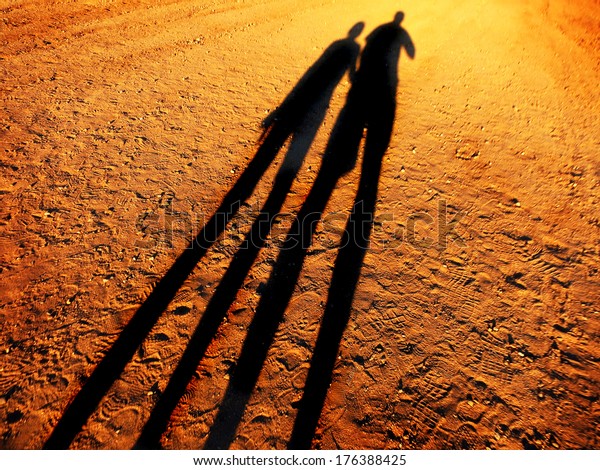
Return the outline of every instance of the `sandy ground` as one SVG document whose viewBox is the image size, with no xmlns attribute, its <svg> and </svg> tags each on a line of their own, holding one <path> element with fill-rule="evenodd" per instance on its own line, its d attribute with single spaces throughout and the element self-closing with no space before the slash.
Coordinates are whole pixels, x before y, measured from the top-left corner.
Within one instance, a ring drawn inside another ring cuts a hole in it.
<svg viewBox="0 0 600 470">
<path fill-rule="evenodd" d="M 395 130 L 381 169 L 370 248 L 361 259 L 349 256 L 353 272 L 361 271 L 340 341 L 324 336 L 335 364 L 316 430 L 299 429 L 312 448 L 435 449 L 600 448 L 600 284 L 599 280 L 600 202 L 600 3 L 596 0 L 478 0 L 421 2 L 308 0 L 0 1 L 0 446 L 6 449 L 41 449 L 53 434 L 59 448 L 133 448 L 145 428 L 164 449 L 223 447 L 253 449 L 286 449 L 291 439 L 326 306 L 331 300 L 341 234 L 351 211 L 361 175 L 360 163 L 338 180 L 304 256 L 289 302 L 269 337 L 253 317 L 264 310 L 274 272 L 283 265 L 282 244 L 317 175 L 329 137 L 350 85 L 347 75 L 341 81 L 267 240 L 237 289 L 225 289 L 232 299 L 202 353 L 191 352 L 178 382 L 171 379 L 222 281 L 247 231 L 270 194 L 283 148 L 217 241 L 195 259 L 189 277 L 172 266 L 257 154 L 263 119 L 280 104 L 326 48 L 361 20 L 367 24 L 359 42 L 401 8 L 416 50 L 414 61 L 401 52 Z M 126 326 L 166 274 L 175 270 L 184 278 L 164 312 L 151 300 L 156 318 L 125 336 Z M 241 357 L 261 374 L 239 390 Z M 64 416 L 79 398 L 89 408 L 78 426 Z M 96 404 L 85 385 L 96 372 Z M 162 417 L 155 410 L 166 395 L 172 402 Z M 61 419 L 72 434 L 52 433 Z M 226 403 L 243 403 L 233 415 L 224 410 Z M 252 355 L 252 347 L 266 350 L 264 360 Z"/>
</svg>

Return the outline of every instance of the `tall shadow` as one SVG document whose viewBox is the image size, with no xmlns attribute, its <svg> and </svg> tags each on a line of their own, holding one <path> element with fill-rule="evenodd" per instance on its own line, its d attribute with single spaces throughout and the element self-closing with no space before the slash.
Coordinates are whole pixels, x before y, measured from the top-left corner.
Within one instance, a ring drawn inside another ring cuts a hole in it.
<svg viewBox="0 0 600 470">
<path fill-rule="evenodd" d="M 231 377 L 213 425 L 205 442 L 204 449 L 224 449 L 230 447 L 251 394 L 255 387 L 267 354 L 291 297 L 300 274 L 307 251 L 311 245 L 316 226 L 340 177 L 353 168 L 356 162 L 364 128 L 369 127 L 367 143 L 370 163 L 364 164 L 359 198 L 374 207 L 369 211 L 367 207 L 360 211 L 356 209 L 361 205 L 356 203 L 353 218 L 353 225 L 367 226 L 361 222 L 373 213 L 375 203 L 380 162 L 390 140 L 395 111 L 396 71 L 399 51 L 403 44 L 414 56 L 414 48 L 407 33 L 398 25 L 402 19 L 398 14 L 395 22 L 378 28 L 370 37 L 367 47 L 363 53 L 360 68 L 353 78 L 353 84 L 346 103 L 334 125 L 317 177 L 303 205 L 289 230 L 257 308 L 243 345 L 240 356 Z M 370 228 L 362 236 L 368 240 Z M 360 262 L 356 277 L 360 271 Z"/>
<path fill-rule="evenodd" d="M 265 243 L 307 152 L 323 120 L 334 89 L 347 71 L 354 74 L 359 47 L 355 40 L 365 26 L 358 22 L 350 31 L 347 38 L 334 42 L 308 71 L 280 107 L 267 117 L 263 124 L 267 133 L 278 126 L 294 127 L 294 131 L 288 150 L 279 170 L 268 198 L 245 238 L 239 247 L 208 305 L 177 366 L 135 445 L 139 449 L 154 449 L 160 447 L 160 438 L 167 426 L 172 413 L 183 395 L 208 347 L 225 317 L 252 266 Z"/>
<path fill-rule="evenodd" d="M 237 213 L 241 204 L 250 197 L 254 189 L 287 140 L 292 137 L 283 165 L 272 195 L 263 209 L 267 214 L 274 213 L 285 195 L 325 115 L 333 91 L 347 70 L 354 71 L 359 48 L 355 40 L 365 25 L 359 23 L 351 29 L 347 38 L 334 42 L 305 74 L 276 111 L 263 122 L 263 132 L 255 156 L 222 201 L 217 210 L 157 284 L 123 330 L 77 394 L 69 404 L 44 445 L 43 449 L 67 449 L 112 386 L 200 260 L 217 240 Z M 213 336 L 226 311 L 225 305 L 232 302 L 222 298 L 234 296 L 239 281 L 229 269 L 228 277 L 221 284 L 215 305 L 203 317 L 175 374 L 150 420 L 161 430 L 193 373 L 192 369 L 203 355 L 207 344 Z M 157 445 L 156 433 L 146 426 L 143 437 L 138 443 L 141 447 L 146 443 Z M 232 264 L 248 264 L 252 255 L 248 251 L 242 258 L 238 255 Z M 254 232 L 254 239 L 265 239 L 263 234 Z"/>
<path fill-rule="evenodd" d="M 404 15 L 399 11 L 392 22 L 379 26 L 369 35 L 361 57 L 360 66 L 343 112 L 356 127 L 352 144 L 357 147 L 360 136 L 358 130 L 367 129 L 359 188 L 342 239 L 335 264 L 324 314 L 312 358 L 302 398 L 298 404 L 298 412 L 288 445 L 288 449 L 310 449 L 331 380 L 342 337 L 349 321 L 353 299 L 372 231 L 382 159 L 390 143 L 396 111 L 396 94 L 398 82 L 397 70 L 401 49 L 405 49 L 410 58 L 414 58 L 415 48 L 409 35 L 401 26 Z"/>
</svg>

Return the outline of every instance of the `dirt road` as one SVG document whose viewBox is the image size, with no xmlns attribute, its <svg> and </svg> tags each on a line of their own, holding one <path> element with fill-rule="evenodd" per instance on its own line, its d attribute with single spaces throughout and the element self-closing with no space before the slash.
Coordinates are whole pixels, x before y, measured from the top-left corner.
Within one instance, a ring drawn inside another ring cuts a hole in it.
<svg viewBox="0 0 600 470">
<path fill-rule="evenodd" d="M 165 448 L 287 448 L 294 429 L 314 448 L 422 448 L 565 449 L 600 447 L 600 302 L 599 261 L 600 101 L 600 5 L 599 1 L 481 0 L 421 2 L 308 0 L 24 1 L 0 1 L 0 447 L 10 449 L 41 449 L 61 422 L 57 445 L 75 448 L 132 448 L 142 435 Z M 260 147 L 261 123 L 280 104 L 326 49 L 359 22 L 366 23 L 358 43 L 402 9 L 406 15 L 402 24 L 414 43 L 414 60 L 401 51 L 394 130 L 372 193 L 362 163 L 323 185 L 315 183 L 338 116 L 352 87 L 348 75 L 342 77 L 309 140 L 305 133 L 298 142 L 311 144 L 287 190 L 272 185 L 287 149 Z M 370 248 L 340 246 L 349 214 L 374 193 L 374 212 L 362 206 Z M 243 241 L 264 204 L 278 214 L 253 252 Z M 317 224 L 299 235 L 289 232 L 301 211 L 316 215 Z M 324 403 L 303 397 L 311 367 L 316 378 L 307 389 L 327 392 Z M 315 429 L 297 422 L 298 409 L 307 409 L 320 419 Z M 250 165 L 269 150 L 275 159 L 263 174 Z M 325 311 L 341 312 L 327 328 L 320 329 Z M 226 204 L 230 223 L 210 218 Z M 200 232 L 207 247 L 186 249 Z M 300 251 L 283 249 L 297 240 L 309 242 Z M 201 228 L 208 226 L 219 236 L 215 244 Z"/>
</svg>

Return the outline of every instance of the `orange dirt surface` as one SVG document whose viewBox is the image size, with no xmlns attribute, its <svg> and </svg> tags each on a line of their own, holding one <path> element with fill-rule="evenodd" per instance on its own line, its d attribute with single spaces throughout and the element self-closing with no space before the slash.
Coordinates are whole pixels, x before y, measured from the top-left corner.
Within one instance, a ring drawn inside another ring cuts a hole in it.
<svg viewBox="0 0 600 470">
<path fill-rule="evenodd" d="M 567 449 L 600 448 L 600 213 L 600 1 L 482 0 L 409 2 L 357 0 L 226 0 L 36 1 L 0 0 L 0 446 L 5 449 L 126 449 L 131 447 L 285 449 L 296 432 L 296 444 L 319 449 Z M 360 45 L 376 27 L 392 21 L 398 9 L 407 15 L 402 24 L 414 42 L 414 59 L 401 50 L 394 130 L 375 185 L 377 191 L 368 250 L 340 242 L 358 192 L 364 195 L 360 161 L 330 184 L 332 191 L 314 204 L 326 204 L 302 253 L 284 245 L 298 212 L 305 211 L 337 118 L 353 83 L 347 74 L 336 87 L 290 190 L 277 192 L 272 183 L 289 145 L 285 145 L 255 184 L 244 184 L 245 171 L 260 153 L 263 120 L 276 109 L 330 44 L 345 37 L 354 23 L 365 22 Z M 246 194 L 217 240 L 203 251 L 188 246 L 237 184 Z M 275 194 L 281 199 L 280 213 L 253 259 L 243 241 L 262 208 Z M 323 402 L 307 400 L 308 389 L 327 391 Z M 316 426 L 297 424 L 308 415 L 319 417 Z M 210 311 L 220 320 L 206 328 Z"/>
</svg>

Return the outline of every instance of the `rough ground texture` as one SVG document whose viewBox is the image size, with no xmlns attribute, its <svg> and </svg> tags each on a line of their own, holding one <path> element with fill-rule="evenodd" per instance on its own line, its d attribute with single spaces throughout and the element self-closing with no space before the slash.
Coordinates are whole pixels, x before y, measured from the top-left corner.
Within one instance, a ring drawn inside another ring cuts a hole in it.
<svg viewBox="0 0 600 470">
<path fill-rule="evenodd" d="M 600 205 L 600 3 L 596 0 L 481 0 L 408 2 L 357 0 L 240 0 L 22 1 L 0 0 L 0 447 L 7 449 L 40 449 L 140 306 L 218 206 L 257 152 L 262 120 L 277 107 L 324 50 L 359 21 L 367 23 L 360 44 L 372 29 L 391 20 L 399 8 L 417 51 L 413 61 L 402 51 L 394 133 L 383 163 L 370 248 L 365 254 L 328 391 L 312 441 L 312 448 L 364 448 L 575 449 L 600 447 L 600 280 L 599 275 Z M 135 349 L 67 445 L 73 448 L 132 448 L 139 437 L 240 244 L 270 192 L 283 148 L 221 236 L 204 254 L 171 301 Z M 291 435 L 328 296 L 342 232 L 357 192 L 361 165 L 339 178 L 306 254 L 293 294 L 270 342 L 258 376 L 226 447 L 251 449 L 286 448 Z M 331 130 L 351 84 L 346 76 L 336 89 L 324 120 L 285 201 L 278 220 L 200 360 L 158 435 L 162 448 L 202 448 L 216 420 L 256 311 L 288 231 L 315 179 Z"/>
</svg>

